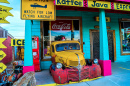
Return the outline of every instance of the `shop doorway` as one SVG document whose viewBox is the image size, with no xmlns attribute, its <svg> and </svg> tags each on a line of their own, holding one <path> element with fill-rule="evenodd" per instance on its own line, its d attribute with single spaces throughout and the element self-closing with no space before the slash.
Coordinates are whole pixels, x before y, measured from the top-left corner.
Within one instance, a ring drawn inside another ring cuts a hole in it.
<svg viewBox="0 0 130 86">
<path fill-rule="evenodd" d="M 99 30 L 90 30 L 90 40 L 91 44 L 90 42 L 91 48 L 91 58 L 94 58 L 92 59 L 96 58 L 100 59 L 100 47 L 99 34 Z M 116 59 L 116 51 L 115 46 L 116 48 L 115 43 L 115 31 L 113 30 L 109 30 L 107 31 L 108 39 L 109 53 L 109 61 L 110 59 L 113 63 Z"/>
</svg>

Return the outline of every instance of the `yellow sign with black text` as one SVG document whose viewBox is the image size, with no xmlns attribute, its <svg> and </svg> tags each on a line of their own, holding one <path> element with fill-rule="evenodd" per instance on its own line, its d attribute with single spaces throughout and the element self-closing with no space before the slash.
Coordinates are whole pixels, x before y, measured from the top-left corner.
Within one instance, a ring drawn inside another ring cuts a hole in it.
<svg viewBox="0 0 130 86">
<path fill-rule="evenodd" d="M 55 0 L 21 0 L 21 19 L 26 20 L 41 20 L 54 21 L 56 19 L 55 8 L 53 1 Z"/>
<path fill-rule="evenodd" d="M 74 6 L 83 7 L 83 0 L 54 0 L 56 1 L 55 4 L 57 5 L 70 6 Z"/>
<path fill-rule="evenodd" d="M 25 42 L 25 40 L 23 39 L 11 39 L 11 46 L 24 46 Z"/>
<path fill-rule="evenodd" d="M 111 9 L 111 2 L 102 1 L 98 1 L 88 0 L 88 7 L 93 8 L 100 8 L 107 9 Z"/>
<path fill-rule="evenodd" d="M 111 21 L 110 17 L 104 17 L 106 18 L 106 22 L 110 22 Z M 99 21 L 99 17 L 96 17 L 96 21 Z"/>
<path fill-rule="evenodd" d="M 0 73 L 2 73 L 7 67 L 5 64 L 1 63 L 0 64 Z"/>
<path fill-rule="evenodd" d="M 114 3 L 114 8 L 115 10 L 119 10 L 130 11 L 130 4 L 117 3 Z"/>
<path fill-rule="evenodd" d="M 12 8 L 13 10 L 13 8 L 0 5 L 0 23 L 9 23 L 5 18 L 8 16 L 14 16 L 9 12 Z"/>
<path fill-rule="evenodd" d="M 5 38 L 0 38 L 0 48 L 7 48 L 4 44 L 3 46 L 3 42 L 7 39 Z"/>
<path fill-rule="evenodd" d="M 0 51 L 0 62 L 5 56 L 6 58 L 6 54 L 1 50 Z"/>
<path fill-rule="evenodd" d="M 9 23 L 6 19 L 7 15 L 1 14 L 0 19 L 0 23 Z"/>
<path fill-rule="evenodd" d="M 0 8 L 0 14 L 3 15 L 13 16 L 9 11 L 13 9 L 13 8 L 5 6 L 0 5 L 1 10 Z"/>
<path fill-rule="evenodd" d="M 10 3 L 6 0 L 0 0 L 0 2 L 4 3 L 8 3 L 8 4 Z"/>
</svg>

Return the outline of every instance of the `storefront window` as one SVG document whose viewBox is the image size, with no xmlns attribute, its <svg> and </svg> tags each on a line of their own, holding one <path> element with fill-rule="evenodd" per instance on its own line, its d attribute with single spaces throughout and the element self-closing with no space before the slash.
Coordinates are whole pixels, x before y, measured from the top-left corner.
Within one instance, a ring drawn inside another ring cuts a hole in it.
<svg viewBox="0 0 130 86">
<path fill-rule="evenodd" d="M 44 28 L 43 33 L 44 31 L 43 41 L 44 39 L 43 46 L 43 53 L 44 53 L 43 55 L 44 59 L 48 59 L 51 58 L 49 54 L 50 44 L 55 41 L 72 40 L 76 40 L 80 42 L 80 31 L 79 24 L 79 20 L 55 20 L 57 21 L 44 22 Z"/>
<path fill-rule="evenodd" d="M 121 30 L 122 44 L 122 52 L 123 54 L 130 53 L 130 22 L 121 22 Z"/>
</svg>

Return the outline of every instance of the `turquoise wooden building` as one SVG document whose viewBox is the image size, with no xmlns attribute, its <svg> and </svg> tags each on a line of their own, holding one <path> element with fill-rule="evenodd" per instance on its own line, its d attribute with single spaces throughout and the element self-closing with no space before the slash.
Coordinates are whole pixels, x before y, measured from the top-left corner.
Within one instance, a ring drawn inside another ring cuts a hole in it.
<svg viewBox="0 0 130 86">
<path fill-rule="evenodd" d="M 87 8 L 82 7 L 56 6 L 56 20 L 64 21 L 65 20 L 71 20 L 72 22 L 72 30 L 68 31 L 62 31 L 52 30 L 52 25 L 51 21 L 33 20 L 26 20 L 25 23 L 25 53 L 24 62 L 25 62 L 24 66 L 25 70 L 27 67 L 28 71 L 31 71 L 33 67 L 32 44 L 32 36 L 38 36 L 40 39 L 40 43 L 39 41 L 40 47 L 40 65 L 41 69 L 48 69 L 51 64 L 51 60 L 49 55 L 47 55 L 47 51 L 49 46 L 51 42 L 53 42 L 55 37 L 61 35 L 61 33 L 65 36 L 67 40 L 77 40 L 81 43 L 82 49 L 85 54 L 84 55 L 85 59 L 89 59 L 98 58 L 104 72 L 103 76 L 107 75 L 111 75 L 111 62 L 123 62 L 130 61 L 130 13 L 129 11 L 125 11 L 125 9 L 120 10 L 112 9 L 107 9 L 93 8 L 85 7 Z M 117 0 L 113 0 L 113 2 L 110 1 L 112 0 L 106 0 L 112 3 L 116 3 L 127 4 L 130 6 L 129 2 L 127 2 L 119 0 L 116 2 Z M 73 32 L 73 37 L 72 35 Z"/>
</svg>

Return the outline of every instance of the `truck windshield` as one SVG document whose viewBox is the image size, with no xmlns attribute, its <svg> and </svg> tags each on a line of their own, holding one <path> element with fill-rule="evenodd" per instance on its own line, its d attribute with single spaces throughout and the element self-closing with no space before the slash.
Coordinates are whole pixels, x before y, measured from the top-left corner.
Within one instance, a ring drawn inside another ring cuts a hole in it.
<svg viewBox="0 0 130 86">
<path fill-rule="evenodd" d="M 80 45 L 77 43 L 64 43 L 62 44 L 57 44 L 56 47 L 56 51 L 60 51 L 71 50 L 80 50 Z"/>
</svg>

